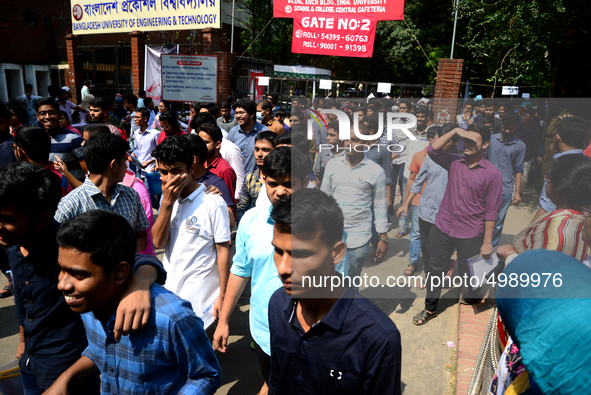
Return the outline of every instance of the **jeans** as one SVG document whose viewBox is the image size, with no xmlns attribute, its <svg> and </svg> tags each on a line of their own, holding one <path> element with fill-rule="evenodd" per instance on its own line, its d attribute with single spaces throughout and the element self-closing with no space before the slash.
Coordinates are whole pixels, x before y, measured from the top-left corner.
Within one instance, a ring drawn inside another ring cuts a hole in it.
<svg viewBox="0 0 591 395">
<path fill-rule="evenodd" d="M 429 248 L 430 252 L 429 271 L 429 280 L 427 286 L 427 293 L 425 301 L 425 310 L 432 312 L 437 311 L 437 306 L 441 293 L 441 283 L 438 287 L 433 282 L 433 278 L 438 276 L 440 281 L 448 269 L 452 254 L 457 248 L 457 262 L 459 271 L 458 275 L 462 276 L 465 274 L 469 275 L 467 259 L 478 254 L 483 243 L 484 233 L 468 239 L 462 239 L 451 237 L 435 226 L 431 230 L 431 234 L 429 240 L 430 244 Z M 467 292 L 463 293 L 465 299 L 478 297 L 479 293 L 478 290 L 472 291 L 468 285 Z"/>
<path fill-rule="evenodd" d="M 368 253 L 369 241 L 363 245 L 359 247 L 353 248 L 347 248 L 346 257 L 349 268 L 348 273 L 350 277 L 360 276 L 362 270 L 363 264 L 366 258 Z"/>
<path fill-rule="evenodd" d="M 412 220 L 410 232 L 410 236 L 409 259 L 410 263 L 416 267 L 419 262 L 420 258 L 421 250 L 421 237 L 420 233 L 419 222 L 418 207 L 411 205 L 412 211 Z"/>
<path fill-rule="evenodd" d="M 499 209 L 498 213 L 498 217 L 495 224 L 492 241 L 492 246 L 495 247 L 499 244 L 506 215 L 512 200 L 513 194 L 502 194 L 502 203 Z"/>
<path fill-rule="evenodd" d="M 25 351 L 19 363 L 24 393 L 26 395 L 40 395 L 47 390 L 60 375 L 72 365 L 75 361 L 56 361 L 56 358 L 52 356 L 38 356 L 32 357 Z M 98 370 L 78 381 L 73 383 L 69 387 L 69 393 L 72 395 L 84 394 L 85 395 L 98 395 L 100 392 L 100 378 Z"/>
<path fill-rule="evenodd" d="M 430 257 L 429 244 L 430 246 L 429 240 L 431 231 L 435 225 L 434 224 L 419 218 L 419 223 L 421 246 L 421 251 L 423 259 L 424 269 L 425 273 L 427 273 L 429 269 L 429 263 Z"/>
<path fill-rule="evenodd" d="M 393 205 L 395 202 L 396 190 L 397 186 L 400 186 L 402 192 L 401 195 L 401 205 L 403 202 L 406 183 L 403 184 L 404 178 L 404 170 L 405 164 L 404 163 L 400 164 L 396 164 L 392 165 L 392 173 L 391 177 L 392 181 L 391 185 L 392 197 Z"/>
</svg>

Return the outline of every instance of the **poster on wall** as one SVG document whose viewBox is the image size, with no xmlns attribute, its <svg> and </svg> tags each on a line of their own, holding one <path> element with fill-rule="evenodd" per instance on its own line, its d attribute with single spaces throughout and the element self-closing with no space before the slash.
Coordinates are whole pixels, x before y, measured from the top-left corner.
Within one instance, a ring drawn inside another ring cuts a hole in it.
<svg viewBox="0 0 591 395">
<path fill-rule="evenodd" d="M 193 55 L 172 55 L 162 54 L 162 96 L 163 100 L 184 102 L 217 102 L 217 56 Z"/>
<path fill-rule="evenodd" d="M 295 17 L 293 25 L 292 46 L 292 53 L 298 53 L 355 57 L 371 57 L 373 52 L 375 33 L 377 21 L 375 15 L 369 14 L 345 15 L 336 17 L 329 14 L 316 14 L 315 16 Z"/>
<path fill-rule="evenodd" d="M 124 0 L 120 1 L 98 0 L 70 0 L 71 9 L 72 33 L 73 35 L 143 31 L 179 30 L 213 28 L 221 28 L 221 0 Z"/>
<path fill-rule="evenodd" d="M 156 105 L 162 100 L 162 91 L 161 54 L 178 54 L 178 48 L 176 45 L 170 46 L 150 46 L 146 45 L 145 50 L 144 88 L 145 87 L 147 97 L 151 97 Z"/>
</svg>

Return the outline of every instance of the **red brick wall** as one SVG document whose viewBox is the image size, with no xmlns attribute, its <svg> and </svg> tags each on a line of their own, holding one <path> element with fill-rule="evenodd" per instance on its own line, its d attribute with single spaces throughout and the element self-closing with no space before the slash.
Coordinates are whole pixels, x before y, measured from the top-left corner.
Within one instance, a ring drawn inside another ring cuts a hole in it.
<svg viewBox="0 0 591 395">
<path fill-rule="evenodd" d="M 77 90 L 76 84 L 77 80 L 76 75 L 76 68 L 77 52 L 76 48 L 78 43 L 78 37 L 70 34 L 66 36 L 67 53 L 69 68 L 65 70 L 66 85 L 72 90 L 72 100 L 74 103 L 78 103 Z"/>
<path fill-rule="evenodd" d="M 133 31 L 135 32 L 130 33 L 131 39 L 132 75 L 133 93 L 138 96 L 138 91 L 143 88 L 144 80 L 145 51 L 145 43 L 146 35 L 142 32 Z"/>
<path fill-rule="evenodd" d="M 434 123 L 440 126 L 449 122 L 455 122 L 456 112 L 461 81 L 463 65 L 463 59 L 439 59 L 438 72 L 434 95 L 434 106 L 433 111 L 435 114 Z"/>
<path fill-rule="evenodd" d="M 217 98 L 218 104 L 224 102 L 228 96 L 232 94 L 231 91 L 231 75 L 230 70 L 232 66 L 235 59 L 236 55 L 228 52 L 216 52 L 212 53 L 218 57 L 218 79 Z"/>
</svg>

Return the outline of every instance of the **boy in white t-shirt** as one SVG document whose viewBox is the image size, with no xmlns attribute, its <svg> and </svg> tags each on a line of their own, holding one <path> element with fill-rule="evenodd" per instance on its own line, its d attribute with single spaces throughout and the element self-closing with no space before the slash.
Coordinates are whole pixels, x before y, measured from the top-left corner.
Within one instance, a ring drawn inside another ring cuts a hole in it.
<svg viewBox="0 0 591 395">
<path fill-rule="evenodd" d="M 152 231 L 155 248 L 165 248 L 163 263 L 167 274 L 166 288 L 192 303 L 193 311 L 202 319 L 206 329 L 219 315 L 224 297 L 230 269 L 229 243 L 230 239 L 229 217 L 226 202 L 219 196 L 205 193 L 206 186 L 198 183 L 193 176 L 195 160 L 191 144 L 185 136 L 169 136 L 152 151 L 161 174 L 162 186 L 162 198 L 159 214 Z"/>
</svg>

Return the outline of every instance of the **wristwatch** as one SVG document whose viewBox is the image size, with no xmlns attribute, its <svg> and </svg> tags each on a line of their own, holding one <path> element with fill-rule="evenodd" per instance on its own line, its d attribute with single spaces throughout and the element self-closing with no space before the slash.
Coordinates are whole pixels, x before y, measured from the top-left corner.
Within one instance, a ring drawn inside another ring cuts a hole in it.
<svg viewBox="0 0 591 395">
<path fill-rule="evenodd" d="M 388 242 L 389 238 L 388 235 L 384 235 L 386 236 L 380 236 L 380 240 L 384 242 Z"/>
</svg>

